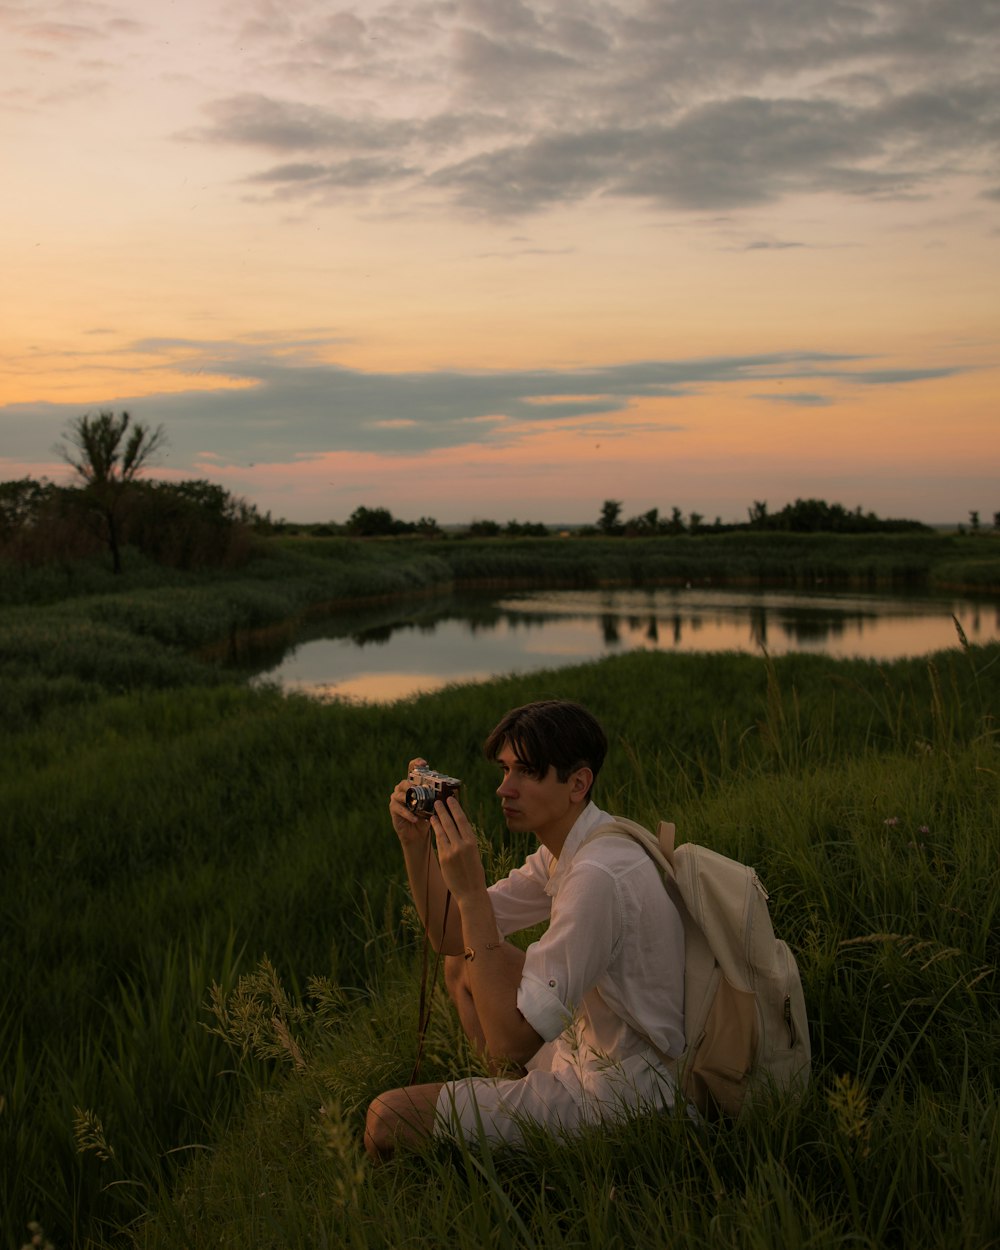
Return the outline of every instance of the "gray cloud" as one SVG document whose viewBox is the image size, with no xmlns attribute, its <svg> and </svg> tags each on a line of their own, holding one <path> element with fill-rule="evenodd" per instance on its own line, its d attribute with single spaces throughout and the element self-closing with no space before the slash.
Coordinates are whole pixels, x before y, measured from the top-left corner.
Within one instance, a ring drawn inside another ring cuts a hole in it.
<svg viewBox="0 0 1000 1250">
<path fill-rule="evenodd" d="M 344 181 L 330 155 L 367 173 L 355 185 L 395 187 L 401 179 L 477 213 L 506 218 L 597 195 L 624 197 L 676 209 L 733 209 L 772 202 L 790 194 L 826 192 L 884 198 L 926 194 L 953 172 L 986 178 L 1000 145 L 1000 26 L 992 0 L 887 0 L 875 7 L 844 0 L 682 0 L 656 4 L 592 1 L 570 13 L 555 0 L 459 0 L 376 7 L 362 19 L 307 5 L 294 17 L 250 23 L 262 56 L 308 82 L 309 99 L 273 89 L 220 98 L 209 104 L 209 124 L 186 138 L 286 155 L 315 154 L 330 176 L 305 179 L 293 158 L 255 175 L 284 194 L 309 196 Z M 331 42 L 350 65 L 331 75 L 317 51 Z"/>
<path fill-rule="evenodd" d="M 380 186 L 412 176 L 414 169 L 389 159 L 359 157 L 322 165 L 301 163 L 284 165 L 260 171 L 246 179 L 249 183 L 274 186 L 284 196 L 295 196 L 304 188 L 314 191 L 326 191 L 361 188 L 368 186 Z"/>
<path fill-rule="evenodd" d="M 143 340 L 128 347 L 146 359 L 154 355 L 193 387 L 224 378 L 247 385 L 230 390 L 190 390 L 135 399 L 125 396 L 91 406 L 125 408 L 147 424 L 165 424 L 170 438 L 173 467 L 205 452 L 242 462 L 286 461 L 337 450 L 416 455 L 431 449 L 476 444 L 503 445 L 519 437 L 525 428 L 556 422 L 567 436 L 591 437 L 630 434 L 642 428 L 627 415 L 631 405 L 644 397 L 681 398 L 715 387 L 767 380 L 770 384 L 807 379 L 877 386 L 918 382 L 957 373 L 959 369 L 876 369 L 852 356 L 799 352 L 676 360 L 650 360 L 570 370 L 457 371 L 381 373 L 345 368 L 318 358 L 331 341 L 318 335 L 305 335 L 296 343 L 273 344 L 258 340 L 231 343 L 170 339 Z M 53 446 L 66 420 L 87 410 L 87 405 L 29 405 L 0 407 L 0 444 L 7 456 L 38 460 Z M 828 401 L 818 392 L 802 389 L 758 394 L 758 398 L 816 408 Z"/>
<path fill-rule="evenodd" d="M 805 407 L 824 407 L 832 405 L 835 401 L 832 397 L 818 393 L 806 392 L 800 392 L 786 393 L 777 392 L 755 394 L 753 398 L 771 403 L 777 403 Z"/>
<path fill-rule="evenodd" d="M 205 141 L 251 146 L 277 152 L 331 150 L 366 151 L 400 147 L 410 141 L 415 128 L 406 122 L 385 123 L 368 117 L 349 117 L 327 108 L 284 100 L 277 100 L 264 95 L 248 93 L 213 102 L 207 110 L 212 120 L 209 126 L 193 133 L 191 137 Z"/>
<path fill-rule="evenodd" d="M 888 369 L 876 370 L 865 370 L 845 375 L 847 380 L 865 385 L 872 385 L 876 386 L 905 384 L 915 382 L 940 379 L 954 376 L 964 370 L 947 367 L 933 368 Z"/>
<path fill-rule="evenodd" d="M 754 240 L 735 250 L 750 251 L 762 251 L 799 249 L 806 245 L 798 242 L 774 240 Z"/>
</svg>

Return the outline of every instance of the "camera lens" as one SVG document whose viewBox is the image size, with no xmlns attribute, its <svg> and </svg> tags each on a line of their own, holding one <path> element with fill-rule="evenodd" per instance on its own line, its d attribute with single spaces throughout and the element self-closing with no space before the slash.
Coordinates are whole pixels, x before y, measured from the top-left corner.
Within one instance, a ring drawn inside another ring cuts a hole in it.
<svg viewBox="0 0 1000 1250">
<path fill-rule="evenodd" d="M 430 788 L 425 786 L 415 785 L 408 788 L 405 793 L 404 799 L 406 807 L 415 814 L 432 814 L 436 796 L 436 792 Z"/>
</svg>

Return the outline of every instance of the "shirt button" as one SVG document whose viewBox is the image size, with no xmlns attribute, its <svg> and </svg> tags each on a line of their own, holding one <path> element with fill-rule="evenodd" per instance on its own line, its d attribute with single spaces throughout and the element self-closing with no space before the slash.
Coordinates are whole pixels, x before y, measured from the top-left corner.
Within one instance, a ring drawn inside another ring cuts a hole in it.
<svg viewBox="0 0 1000 1250">
<path fill-rule="evenodd" d="M 555 979 L 550 979 L 548 983 L 550 988 L 555 988 L 557 983 Z"/>
</svg>

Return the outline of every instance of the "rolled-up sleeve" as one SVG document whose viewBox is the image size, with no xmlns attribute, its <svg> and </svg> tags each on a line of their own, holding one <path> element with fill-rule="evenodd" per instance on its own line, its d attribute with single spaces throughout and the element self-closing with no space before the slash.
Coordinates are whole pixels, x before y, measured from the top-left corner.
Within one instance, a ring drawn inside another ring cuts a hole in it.
<svg viewBox="0 0 1000 1250">
<path fill-rule="evenodd" d="M 525 973 L 522 978 L 517 995 L 517 1008 L 544 1041 L 552 1041 L 561 1034 L 572 1021 L 573 1013 L 564 1003 L 550 983 L 544 983 L 534 976 Z"/>
</svg>

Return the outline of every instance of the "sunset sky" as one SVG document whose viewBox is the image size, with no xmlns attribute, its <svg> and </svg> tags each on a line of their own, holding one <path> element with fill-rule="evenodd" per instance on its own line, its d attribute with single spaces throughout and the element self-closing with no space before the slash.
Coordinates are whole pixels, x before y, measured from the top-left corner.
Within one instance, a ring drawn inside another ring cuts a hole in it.
<svg viewBox="0 0 1000 1250">
<path fill-rule="evenodd" d="M 755 500 L 775 511 L 800 496 L 931 522 L 991 521 L 1000 504 L 1000 5 L 994 0 L 368 0 L 155 0 L 0 0 L 0 479 L 68 476 L 54 449 L 70 417 L 121 408 L 168 435 L 155 477 L 210 479 L 290 521 L 345 520 L 358 505 L 387 507 L 401 519 L 595 521 L 605 498 L 621 500 L 625 517 L 656 508 L 742 521 Z"/>
</svg>

